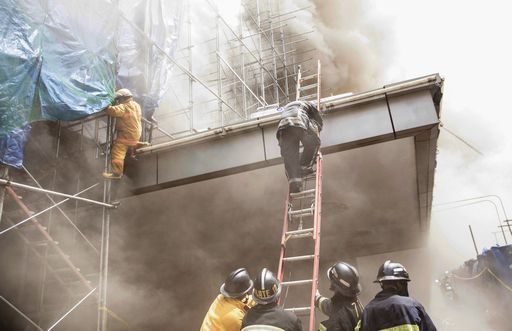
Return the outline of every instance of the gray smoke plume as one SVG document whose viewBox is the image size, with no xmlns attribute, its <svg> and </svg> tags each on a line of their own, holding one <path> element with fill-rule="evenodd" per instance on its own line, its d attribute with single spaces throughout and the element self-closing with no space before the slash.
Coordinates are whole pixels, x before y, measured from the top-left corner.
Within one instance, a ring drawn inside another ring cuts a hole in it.
<svg viewBox="0 0 512 331">
<path fill-rule="evenodd" d="M 381 81 L 384 67 L 389 49 L 390 38 L 384 20 L 371 14 L 369 2 L 353 0 L 345 1 L 303 1 L 285 1 L 280 5 L 282 12 L 292 11 L 301 8 L 309 9 L 296 12 L 297 20 L 290 21 L 289 28 L 291 32 L 303 32 L 308 25 L 314 32 L 306 36 L 309 40 L 299 46 L 305 50 L 313 47 L 318 50 L 318 56 L 322 63 L 323 87 L 323 96 L 352 91 L 360 91 L 377 87 Z M 305 58 L 312 55 L 308 54 L 302 57 Z"/>
</svg>

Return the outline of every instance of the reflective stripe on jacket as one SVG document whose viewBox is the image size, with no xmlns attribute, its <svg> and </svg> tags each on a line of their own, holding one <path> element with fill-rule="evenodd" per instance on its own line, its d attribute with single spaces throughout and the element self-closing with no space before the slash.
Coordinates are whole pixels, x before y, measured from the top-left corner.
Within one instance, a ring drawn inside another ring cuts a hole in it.
<svg viewBox="0 0 512 331">
<path fill-rule="evenodd" d="M 210 307 L 203 321 L 200 331 L 239 331 L 241 328 L 242 320 L 245 314 L 245 309 L 244 311 L 245 304 L 238 300 L 224 297 L 222 294 L 219 294 Z"/>
<path fill-rule="evenodd" d="M 133 146 L 137 145 L 141 136 L 142 129 L 141 120 L 141 109 L 137 102 L 130 98 L 129 100 L 118 105 L 108 107 L 106 111 L 108 115 L 117 118 L 116 123 L 116 142 L 126 145 Z"/>
<path fill-rule="evenodd" d="M 360 322 L 355 330 L 358 331 L 437 331 L 432 321 L 421 304 L 411 297 L 398 295 L 394 290 L 388 289 L 380 291 L 376 296 L 365 308 Z"/>
</svg>

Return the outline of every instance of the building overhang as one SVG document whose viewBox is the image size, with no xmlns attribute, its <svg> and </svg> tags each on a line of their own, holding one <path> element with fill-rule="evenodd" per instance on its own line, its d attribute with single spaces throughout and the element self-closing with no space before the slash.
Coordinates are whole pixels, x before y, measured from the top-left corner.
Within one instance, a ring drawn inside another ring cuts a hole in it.
<svg viewBox="0 0 512 331">
<path fill-rule="evenodd" d="M 436 159 L 436 149 L 439 129 L 443 79 L 437 74 L 385 86 L 382 88 L 362 93 L 321 99 L 321 107 L 324 118 L 324 128 L 321 134 L 324 161 L 323 224 L 329 233 L 323 235 L 323 245 L 338 248 L 325 250 L 335 255 L 337 251 L 349 249 L 359 256 L 393 250 L 419 247 L 429 227 Z M 256 195 L 250 198 L 258 204 L 258 199 L 277 201 L 275 210 L 267 204 L 268 213 L 278 218 L 286 195 L 286 182 L 278 145 L 275 137 L 279 114 L 216 129 L 142 149 L 138 161 L 130 164 L 127 168 L 134 195 L 170 189 L 166 195 L 172 196 L 176 192 L 191 194 L 193 190 L 203 190 L 220 200 L 225 193 L 225 204 L 233 196 L 249 194 L 242 188 L 236 186 L 236 182 L 246 183 L 250 177 L 261 183 L 272 178 L 265 189 L 255 184 L 254 190 L 264 190 L 266 195 L 263 199 Z M 345 214 L 344 226 L 348 229 L 340 242 L 337 227 Z M 355 194 L 368 200 L 366 205 L 357 206 L 356 200 L 351 201 Z M 278 189 L 269 190 L 268 185 L 280 186 Z M 217 188 L 210 187 L 211 180 L 215 181 Z M 229 194 L 224 192 L 224 186 L 229 186 Z M 239 202 L 233 201 L 234 209 Z"/>
</svg>

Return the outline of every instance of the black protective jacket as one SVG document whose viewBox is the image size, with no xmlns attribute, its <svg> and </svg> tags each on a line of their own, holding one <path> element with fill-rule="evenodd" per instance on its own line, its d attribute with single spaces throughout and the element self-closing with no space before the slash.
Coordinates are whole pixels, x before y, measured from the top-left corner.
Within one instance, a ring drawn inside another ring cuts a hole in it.
<svg viewBox="0 0 512 331">
<path fill-rule="evenodd" d="M 318 136 L 323 126 L 323 121 L 317 109 L 311 102 L 305 101 L 294 101 L 286 105 L 281 115 L 281 120 L 278 126 L 277 137 L 279 140 L 280 131 L 289 127 L 299 127 Z"/>
<path fill-rule="evenodd" d="M 267 325 L 280 328 L 284 331 L 302 331 L 302 327 L 301 322 L 296 315 L 291 312 L 286 311 L 279 307 L 275 303 L 264 305 L 258 304 L 248 310 L 242 322 L 242 329 L 247 326 L 254 325 Z"/>
<path fill-rule="evenodd" d="M 421 304 L 411 297 L 398 295 L 395 290 L 389 289 L 385 289 L 378 293 L 372 301 L 365 307 L 360 323 L 355 331 L 376 331 L 380 330 L 393 331 L 437 331 L 432 321 Z"/>
<path fill-rule="evenodd" d="M 330 299 L 324 297 L 320 297 L 318 301 L 318 306 L 319 310 L 330 318 L 320 323 L 320 331 L 353 331 L 362 315 L 363 308 L 357 298 L 351 298 L 343 296 L 336 292 L 333 297 Z"/>
</svg>

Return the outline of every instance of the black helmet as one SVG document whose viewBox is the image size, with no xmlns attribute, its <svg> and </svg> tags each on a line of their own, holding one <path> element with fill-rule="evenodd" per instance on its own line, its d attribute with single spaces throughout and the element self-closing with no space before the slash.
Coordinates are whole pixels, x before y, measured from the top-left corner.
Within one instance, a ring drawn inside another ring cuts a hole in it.
<svg viewBox="0 0 512 331">
<path fill-rule="evenodd" d="M 343 295 L 349 297 L 353 297 L 360 293 L 361 289 L 361 285 L 359 283 L 359 275 L 355 267 L 345 262 L 339 262 L 330 267 L 327 272 L 327 275 L 331 283 L 330 289 Z"/>
<path fill-rule="evenodd" d="M 263 268 L 256 279 L 253 291 L 253 298 L 256 303 L 261 304 L 268 304 L 277 301 L 280 295 L 281 291 L 281 285 L 272 272 L 266 268 Z"/>
<path fill-rule="evenodd" d="M 407 271 L 403 265 L 396 262 L 392 262 L 388 259 L 384 264 L 380 266 L 377 276 L 377 278 L 374 282 L 376 283 L 384 281 L 403 280 L 410 281 L 409 275 Z"/>
<path fill-rule="evenodd" d="M 244 268 L 239 268 L 239 269 L 232 271 L 227 277 L 224 283 L 221 285 L 220 290 L 221 294 L 229 298 L 238 298 L 242 297 L 252 290 L 253 286 L 253 282 L 250 278 L 248 271 Z"/>
</svg>

